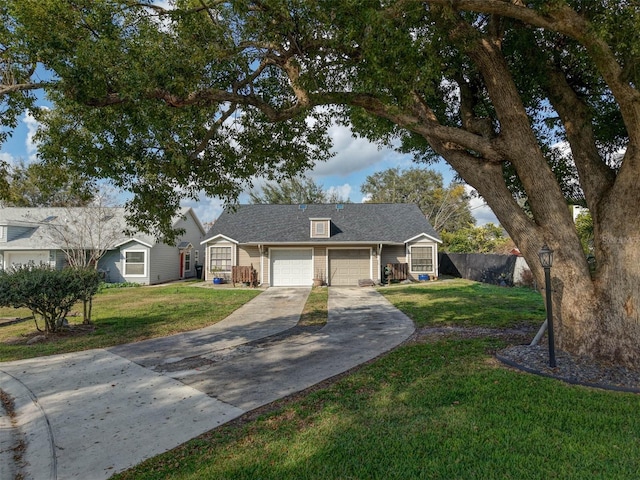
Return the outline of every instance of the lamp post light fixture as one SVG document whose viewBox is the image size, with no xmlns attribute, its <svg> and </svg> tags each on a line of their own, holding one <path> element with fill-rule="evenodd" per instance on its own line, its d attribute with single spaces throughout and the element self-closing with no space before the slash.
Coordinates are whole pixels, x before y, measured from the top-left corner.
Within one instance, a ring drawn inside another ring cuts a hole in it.
<svg viewBox="0 0 640 480">
<path fill-rule="evenodd" d="M 549 351 L 549 365 L 552 369 L 556 367 L 554 335 L 552 310 L 551 287 L 550 269 L 553 263 L 553 251 L 545 243 L 538 254 L 541 264 L 544 269 L 545 275 L 546 303 L 547 320 Z"/>
</svg>

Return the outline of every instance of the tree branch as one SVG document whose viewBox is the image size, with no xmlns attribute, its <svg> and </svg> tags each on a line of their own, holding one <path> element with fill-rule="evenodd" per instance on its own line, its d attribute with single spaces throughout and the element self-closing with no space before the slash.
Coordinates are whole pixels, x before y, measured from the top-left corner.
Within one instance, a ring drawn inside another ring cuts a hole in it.
<svg viewBox="0 0 640 480">
<path fill-rule="evenodd" d="M 20 83 L 8 85 L 0 85 L 0 96 L 1 96 L 19 91 L 28 91 L 40 89 L 52 84 L 49 82 L 38 82 L 36 83 Z"/>
<path fill-rule="evenodd" d="M 592 60 L 618 102 L 631 142 L 635 145 L 640 145 L 640 92 L 627 82 L 622 68 L 607 43 L 594 32 L 590 22 L 566 4 L 550 5 L 544 15 L 518 2 L 507 2 L 500 0 L 428 0 L 424 3 L 451 7 L 458 10 L 499 15 L 512 18 L 533 26 L 560 33 L 578 41 L 587 49 Z M 413 0 L 407 0 L 410 4 Z"/>
<path fill-rule="evenodd" d="M 592 210 L 592 213 L 597 214 L 597 206 L 602 197 L 612 186 L 615 180 L 615 173 L 602 161 L 597 147 L 592 125 L 592 116 L 589 112 L 589 108 L 578 96 L 568 83 L 564 74 L 559 69 L 547 64 L 546 69 L 548 82 L 547 86 L 550 100 L 555 111 L 560 115 L 571 149 L 573 157 L 580 179 L 580 184 L 584 192 L 588 204 Z"/>
</svg>

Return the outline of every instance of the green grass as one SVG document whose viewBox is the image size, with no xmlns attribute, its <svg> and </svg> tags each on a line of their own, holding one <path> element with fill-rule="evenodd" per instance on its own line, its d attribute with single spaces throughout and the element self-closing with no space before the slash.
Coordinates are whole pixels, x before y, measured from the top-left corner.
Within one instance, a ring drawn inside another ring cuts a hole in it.
<svg viewBox="0 0 640 480">
<path fill-rule="evenodd" d="M 308 297 L 300 319 L 298 323 L 299 326 L 321 326 L 326 324 L 328 316 L 327 302 L 328 300 L 328 288 L 319 287 L 312 289 Z"/>
<path fill-rule="evenodd" d="M 95 296 L 93 304 L 93 319 L 95 330 L 89 333 L 58 336 L 46 342 L 32 345 L 12 344 L 12 340 L 20 339 L 24 342 L 25 337 L 36 332 L 33 320 L 9 326 L 0 327 L 0 361 L 14 360 L 95 348 L 102 348 L 195 329 L 213 324 L 223 319 L 240 306 L 261 292 L 259 290 L 241 289 L 212 289 L 181 284 L 158 287 L 124 288 L 108 289 Z M 31 315 L 28 310 L 0 309 L 0 317 L 25 317 Z M 72 325 L 82 323 L 81 315 L 68 318 Z M 82 312 L 82 305 L 78 304 L 76 312 Z"/>
<path fill-rule="evenodd" d="M 545 311 L 543 299 L 538 292 L 525 288 L 506 288 L 457 279 L 431 283 L 386 287 L 378 290 L 390 301 L 412 318 L 418 327 L 453 325 L 464 326 L 509 327 L 531 323 L 539 324 L 545 319 Z"/>
<path fill-rule="evenodd" d="M 270 412 L 225 425 L 115 477 L 120 480 L 141 479 L 241 479 L 284 480 L 319 479 L 541 479 L 554 478 L 625 479 L 640 478 L 640 396 L 567 385 L 556 380 L 516 372 L 497 363 L 490 353 L 503 346 L 500 340 L 482 339 L 466 340 L 452 339 L 407 344 L 329 385 L 278 403 Z M 383 294 L 422 325 L 455 324 L 504 327 L 544 321 L 544 311 L 539 294 L 525 290 L 494 287 L 462 281 L 385 288 Z"/>
<path fill-rule="evenodd" d="M 446 341 L 405 346 L 329 387 L 309 394 L 249 423 L 224 426 L 116 477 L 120 479 L 278 479 L 512 479 L 583 478 L 620 479 L 638 478 L 640 470 L 640 397 L 565 385 L 554 380 L 513 372 L 495 364 L 485 352 L 498 345 L 488 340 Z"/>
<path fill-rule="evenodd" d="M 640 396 L 567 385 L 556 380 L 515 372 L 497 363 L 490 353 L 504 345 L 498 339 L 446 339 L 407 344 L 331 384 L 277 403 L 266 414 L 254 414 L 221 427 L 119 475 L 115 479 L 280 479 L 537 479 L 556 478 L 624 479 L 640 478 Z M 32 346 L 5 344 L 7 337 L 24 335 L 35 330 L 31 322 L 0 328 L 0 359 L 5 360 L 112 345 L 193 329 L 216 322 L 260 292 L 240 289 L 206 289 L 181 285 L 163 287 L 109 290 L 97 295 L 94 307 L 95 333 Z M 417 325 L 455 325 L 505 327 L 541 323 L 545 317 L 541 295 L 528 290 L 502 288 L 456 280 L 380 289 L 388 299 L 415 320 Z M 327 289 L 313 289 L 300 322 L 320 326 L 326 319 Z M 0 316 L 21 316 L 29 313 L 9 309 L 0 311 Z"/>
</svg>

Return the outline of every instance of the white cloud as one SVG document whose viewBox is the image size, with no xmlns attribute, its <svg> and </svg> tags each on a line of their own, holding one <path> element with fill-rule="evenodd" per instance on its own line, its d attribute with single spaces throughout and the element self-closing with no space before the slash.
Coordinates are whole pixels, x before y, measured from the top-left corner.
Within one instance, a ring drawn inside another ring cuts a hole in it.
<svg viewBox="0 0 640 480">
<path fill-rule="evenodd" d="M 366 169 L 369 169 L 385 160 L 390 154 L 399 155 L 389 149 L 381 149 L 376 145 L 365 139 L 354 137 L 351 131 L 348 127 L 333 125 L 329 130 L 329 134 L 333 141 L 333 151 L 337 154 L 326 162 L 318 163 L 311 172 L 311 177 L 336 176 L 340 176 L 344 177 L 356 172 Z"/>
<path fill-rule="evenodd" d="M 34 118 L 30 112 L 26 112 L 23 116 L 22 120 L 27 128 L 27 132 L 25 142 L 26 150 L 28 157 L 26 162 L 30 163 L 37 160 L 37 155 L 38 145 L 36 141 L 35 143 L 34 137 L 40 125 L 38 121 Z"/>
<path fill-rule="evenodd" d="M 350 195 L 352 190 L 351 184 L 346 183 L 338 186 L 331 186 L 326 189 L 326 193 L 330 196 L 334 196 L 340 199 L 345 200 L 350 199 Z"/>
<path fill-rule="evenodd" d="M 0 163 L 6 162 L 9 166 L 13 166 L 17 164 L 18 160 L 12 155 L 8 153 L 4 152 L 3 152 L 1 153 L 0 154 Z"/>
<path fill-rule="evenodd" d="M 224 202 L 217 198 L 211 198 L 202 196 L 197 200 L 190 200 L 182 202 L 182 206 L 192 208 L 202 223 L 212 222 L 218 218 L 224 209 Z"/>
</svg>

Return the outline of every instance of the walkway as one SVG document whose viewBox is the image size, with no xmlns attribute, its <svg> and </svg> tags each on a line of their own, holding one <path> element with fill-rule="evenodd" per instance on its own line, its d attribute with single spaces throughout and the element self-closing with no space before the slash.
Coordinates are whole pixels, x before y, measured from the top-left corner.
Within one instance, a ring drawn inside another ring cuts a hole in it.
<svg viewBox="0 0 640 480">
<path fill-rule="evenodd" d="M 0 478 L 12 478 L 18 473 L 35 480 L 104 479 L 229 421 L 255 408 L 304 389 L 378 356 L 398 345 L 414 332 L 413 322 L 372 289 L 330 288 L 328 324 L 317 332 L 295 335 L 286 334 L 297 323 L 309 291 L 303 288 L 270 288 L 218 324 L 197 331 L 115 347 L 0 364 L 0 388 L 14 400 L 14 428 L 0 428 L 0 471 Z M 21 440 L 25 446 L 23 458 L 27 465 L 16 465 L 6 461 L 6 447 Z"/>
</svg>

